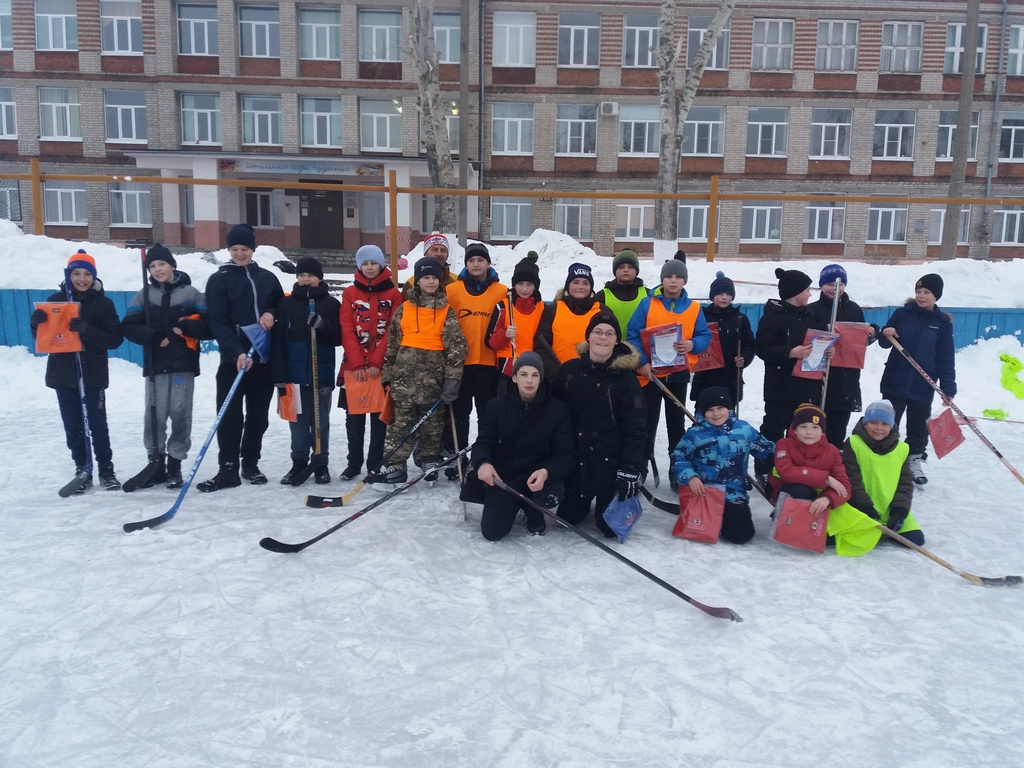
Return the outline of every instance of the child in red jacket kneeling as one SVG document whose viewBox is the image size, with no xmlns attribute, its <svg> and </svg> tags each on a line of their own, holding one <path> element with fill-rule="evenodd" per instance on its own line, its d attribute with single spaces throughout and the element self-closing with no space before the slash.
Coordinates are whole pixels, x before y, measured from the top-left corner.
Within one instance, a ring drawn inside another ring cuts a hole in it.
<svg viewBox="0 0 1024 768">
<path fill-rule="evenodd" d="M 772 502 L 782 491 L 794 498 L 812 501 L 810 512 L 815 515 L 837 507 L 851 496 L 851 485 L 838 448 L 828 443 L 824 433 L 826 421 L 824 412 L 817 406 L 805 403 L 800 405 L 795 411 L 787 436 L 777 442 L 775 456 L 775 468 L 769 478 Z"/>
</svg>

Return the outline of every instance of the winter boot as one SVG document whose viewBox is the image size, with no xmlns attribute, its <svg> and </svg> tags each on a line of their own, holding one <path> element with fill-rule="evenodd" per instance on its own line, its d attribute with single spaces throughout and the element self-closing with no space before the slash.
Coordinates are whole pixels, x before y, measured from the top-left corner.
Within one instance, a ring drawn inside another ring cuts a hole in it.
<svg viewBox="0 0 1024 768">
<path fill-rule="evenodd" d="M 353 480 L 361 474 L 361 464 L 357 465 L 350 464 L 346 468 L 340 475 L 340 480 L 346 482 Z"/>
<path fill-rule="evenodd" d="M 183 485 L 183 480 L 181 472 L 181 460 L 167 455 L 166 466 L 166 487 L 169 489 L 180 489 Z"/>
<path fill-rule="evenodd" d="M 669 479 L 670 487 L 673 493 L 678 493 L 679 485 L 678 478 L 674 468 L 671 468 L 669 472 Z"/>
<path fill-rule="evenodd" d="M 439 477 L 439 472 L 437 468 L 437 463 L 439 462 L 424 460 L 421 468 L 424 473 L 423 481 L 427 486 L 432 487 Z"/>
<path fill-rule="evenodd" d="M 296 475 L 300 473 L 308 467 L 308 461 L 297 459 L 293 459 L 292 467 L 281 479 L 280 483 L 283 485 L 292 485 Z M 245 477 L 245 469 L 243 469 L 243 477 Z M 245 478 L 252 480 L 252 478 Z"/>
<path fill-rule="evenodd" d="M 121 489 L 121 484 L 116 477 L 112 462 L 105 462 L 100 464 L 99 473 L 99 483 L 108 491 L 115 491 Z"/>
<path fill-rule="evenodd" d="M 445 473 L 446 479 L 450 482 L 456 482 L 460 481 L 459 463 L 461 463 L 462 469 L 462 476 L 465 476 L 468 472 L 468 459 L 465 457 L 460 457 L 458 463 L 454 462 L 445 468 Z"/>
<path fill-rule="evenodd" d="M 315 484 L 327 484 L 331 482 L 331 477 L 328 465 L 318 465 L 314 471 Z"/>
<path fill-rule="evenodd" d="M 223 489 L 237 487 L 241 485 L 241 481 L 239 477 L 238 464 L 233 462 L 227 462 L 222 464 L 217 474 L 212 478 L 197 485 L 198 490 L 202 492 L 214 492 Z"/>
<path fill-rule="evenodd" d="M 910 470 L 915 484 L 919 486 L 927 484 L 928 480 L 924 472 L 923 463 L 926 459 L 925 454 L 911 454 L 909 457 Z"/>
<path fill-rule="evenodd" d="M 526 528 L 529 535 L 534 536 L 543 536 L 546 532 L 546 521 L 544 515 L 535 511 L 527 512 Z"/>
<path fill-rule="evenodd" d="M 86 481 L 82 485 L 79 489 L 74 492 L 77 494 L 84 494 L 85 491 L 91 488 L 93 484 L 91 474 Z M 82 474 L 84 471 L 84 466 L 78 465 L 76 468 L 76 476 Z"/>
<path fill-rule="evenodd" d="M 246 480 L 253 485 L 260 485 L 268 483 L 268 479 L 259 469 L 256 461 L 247 461 L 243 460 L 241 467 L 241 478 Z"/>
<path fill-rule="evenodd" d="M 408 480 L 406 464 L 396 464 L 384 467 L 368 475 L 367 484 L 378 490 L 386 492 L 390 490 L 395 486 L 399 484 L 404 483 Z"/>
</svg>

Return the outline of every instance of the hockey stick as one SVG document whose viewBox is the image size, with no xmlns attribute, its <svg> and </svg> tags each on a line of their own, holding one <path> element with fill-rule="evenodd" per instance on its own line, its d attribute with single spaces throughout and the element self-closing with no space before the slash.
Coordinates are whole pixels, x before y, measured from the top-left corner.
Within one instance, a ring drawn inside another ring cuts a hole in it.
<svg viewBox="0 0 1024 768">
<path fill-rule="evenodd" d="M 454 449 L 458 454 L 459 450 L 456 422 L 453 405 L 449 402 L 448 407 L 450 418 L 452 432 L 453 444 Z M 463 469 L 461 460 L 457 462 L 458 473 L 460 484 L 460 492 L 464 485 L 465 479 L 463 475 Z M 468 510 L 466 502 L 462 501 L 462 505 L 464 513 L 464 522 L 468 522 Z"/>
<path fill-rule="evenodd" d="M 834 333 L 841 291 L 843 284 L 842 279 L 838 278 L 835 281 L 835 293 L 833 298 L 831 316 L 828 332 Z M 827 396 L 827 390 L 831 368 L 832 360 L 831 355 L 826 361 L 826 365 L 823 380 L 820 409 L 825 410 L 825 404 Z"/>
<path fill-rule="evenodd" d="M 655 458 L 653 455 L 649 458 L 655 488 L 657 489 L 660 484 L 660 476 Z"/>
<path fill-rule="evenodd" d="M 739 622 L 743 619 L 730 608 L 708 606 L 690 597 L 673 586 L 617 552 L 603 543 L 561 518 L 557 514 L 535 502 L 496 477 L 493 481 L 495 485 L 518 497 L 521 501 L 550 518 L 566 529 L 570 530 L 668 591 L 711 616 Z"/>
<path fill-rule="evenodd" d="M 388 500 L 407 490 L 420 481 L 426 476 L 427 472 L 422 472 L 419 475 L 407 481 L 360 510 L 314 537 L 303 542 L 295 544 L 281 542 L 271 537 L 265 537 L 258 544 L 267 551 L 281 553 L 297 553 L 328 536 L 379 506 Z M 445 466 L 453 460 L 457 460 L 468 448 L 450 457 L 441 461 L 431 471 Z"/>
<path fill-rule="evenodd" d="M 680 511 L 679 505 L 661 499 L 654 496 L 650 490 L 641 484 L 640 491 L 648 501 L 656 508 L 674 515 L 678 515 Z"/>
<path fill-rule="evenodd" d="M 974 584 L 980 586 L 1004 586 L 1019 585 L 1024 583 L 1024 576 L 1007 576 L 996 578 L 982 577 L 957 569 L 949 563 L 923 547 L 916 544 L 898 533 L 881 524 L 875 526 L 886 535 L 897 541 L 901 544 L 918 552 L 926 557 Z"/>
<path fill-rule="evenodd" d="M 422 417 L 405 433 L 397 444 L 384 456 L 379 465 L 368 473 L 353 490 L 341 497 L 329 497 L 307 496 L 305 500 L 306 506 L 317 508 L 345 506 L 350 504 L 352 500 L 366 484 L 372 472 L 386 466 L 388 461 L 398 450 L 427 420 L 442 402 L 439 398 Z"/>
<path fill-rule="evenodd" d="M 293 475 L 289 484 L 294 487 L 304 484 L 319 465 L 319 461 L 321 454 L 320 416 L 317 344 L 315 327 L 310 326 L 311 361 L 312 365 L 312 393 L 314 417 L 314 454 L 305 467 Z M 309 311 L 311 315 L 315 312 L 315 299 L 309 298 Z"/>
<path fill-rule="evenodd" d="M 81 472 L 77 473 L 75 477 L 57 492 L 60 497 L 65 498 L 76 493 L 83 491 L 87 483 L 91 481 L 93 470 L 93 460 L 91 430 L 89 424 L 86 392 L 84 380 L 84 372 L 80 352 L 75 352 L 75 362 L 83 426 L 86 462 Z M 65 270 L 65 291 L 69 302 L 73 302 L 73 292 L 69 270 Z"/>
<path fill-rule="evenodd" d="M 176 514 L 212 441 L 233 397 L 236 392 L 254 354 L 255 349 L 250 347 L 243 366 L 237 373 L 224 401 L 183 485 L 174 503 L 165 513 L 149 519 L 124 524 L 123 529 L 126 533 L 142 529 L 156 527 L 172 519 Z"/>
<path fill-rule="evenodd" d="M 886 337 L 918 373 L 925 379 L 935 392 L 939 394 L 945 404 L 952 409 L 977 436 L 989 450 L 993 452 L 996 456 L 1019 481 L 1024 485 L 1024 478 L 978 428 L 961 410 L 939 387 L 931 377 L 907 351 L 896 338 Z"/>
</svg>

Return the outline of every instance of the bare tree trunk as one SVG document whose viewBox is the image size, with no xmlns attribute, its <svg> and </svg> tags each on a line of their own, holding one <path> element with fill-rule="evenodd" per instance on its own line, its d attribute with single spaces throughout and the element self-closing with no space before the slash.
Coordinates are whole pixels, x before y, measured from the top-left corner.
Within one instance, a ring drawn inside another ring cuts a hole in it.
<svg viewBox="0 0 1024 768">
<path fill-rule="evenodd" d="M 956 130 L 954 142 L 948 196 L 952 198 L 962 197 L 964 192 L 967 158 L 969 154 L 972 122 L 974 87 L 976 68 L 979 15 L 979 3 L 968 1 L 967 6 L 967 15 L 964 33 L 964 51 Z M 961 203 L 948 203 L 945 210 L 941 243 L 941 260 L 950 260 L 956 257 L 961 207 Z"/>
<path fill-rule="evenodd" d="M 659 193 L 677 193 L 678 186 L 683 128 L 708 60 L 732 13 L 737 0 L 721 0 L 715 15 L 687 72 L 682 90 L 677 92 L 677 66 L 685 44 L 681 39 L 677 46 L 675 39 L 677 0 L 663 0 L 661 6 L 659 42 L 655 57 L 658 64 L 659 94 L 661 113 L 661 137 L 659 165 L 655 189 Z M 678 200 L 655 200 L 655 240 L 675 242 L 677 238 Z"/>
<path fill-rule="evenodd" d="M 456 176 L 451 154 L 438 76 L 439 62 L 434 38 L 433 15 L 433 0 L 418 0 L 413 9 L 413 32 L 408 39 L 408 51 L 416 73 L 419 89 L 419 106 L 422 117 L 423 133 L 427 163 L 432 185 L 439 189 L 457 189 Z M 455 196 L 438 194 L 435 199 L 433 230 L 448 233 L 456 232 Z M 460 121 L 466 119 L 466 115 L 460 115 Z"/>
</svg>

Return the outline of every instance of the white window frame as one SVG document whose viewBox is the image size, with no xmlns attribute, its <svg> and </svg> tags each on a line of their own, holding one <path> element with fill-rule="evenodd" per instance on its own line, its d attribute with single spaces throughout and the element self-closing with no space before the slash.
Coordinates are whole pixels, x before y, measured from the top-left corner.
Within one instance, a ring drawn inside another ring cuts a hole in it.
<svg viewBox="0 0 1024 768">
<path fill-rule="evenodd" d="M 708 242 L 708 222 L 710 206 L 708 203 L 699 203 L 680 201 L 677 213 L 677 239 L 681 242 Z"/>
<path fill-rule="evenodd" d="M 684 128 L 681 152 L 683 156 L 703 156 L 720 157 L 724 156 L 725 117 L 726 111 L 724 107 L 718 106 L 695 106 L 690 108 Z M 712 118 L 712 114 L 717 114 L 717 118 Z"/>
<path fill-rule="evenodd" d="M 761 243 L 774 244 L 781 243 L 781 234 L 783 218 L 783 203 L 775 201 L 748 201 L 743 203 L 741 214 L 740 235 L 740 243 Z"/>
<path fill-rule="evenodd" d="M 942 245 L 942 232 L 944 227 L 945 207 L 930 209 L 928 245 Z M 961 208 L 957 234 L 957 245 L 969 245 L 970 241 L 971 205 L 966 205 Z"/>
<path fill-rule="evenodd" d="M 239 58 L 280 58 L 280 29 L 279 12 L 277 6 L 240 6 L 238 10 L 239 48 Z"/>
<path fill-rule="evenodd" d="M 88 224 L 87 194 L 84 182 L 58 181 L 45 181 L 43 185 L 44 211 L 45 224 L 59 226 L 79 226 Z"/>
<path fill-rule="evenodd" d="M 869 205 L 868 216 L 868 226 L 866 244 L 894 244 L 905 245 L 907 241 L 908 205 L 904 203 L 873 203 Z"/>
<path fill-rule="evenodd" d="M 182 93 L 181 98 L 181 133 L 183 146 L 221 146 L 220 94 L 198 93 Z M 213 106 L 195 106 L 195 99 L 212 99 Z M 195 136 L 193 140 L 188 139 L 189 134 Z M 199 138 L 205 134 L 206 138 Z"/>
<path fill-rule="evenodd" d="M 71 0 L 34 0 L 36 51 L 78 51 L 77 24 L 77 12 L 76 3 Z"/>
<path fill-rule="evenodd" d="M 690 16 L 688 20 L 687 45 L 687 61 L 691 66 L 706 33 L 714 17 L 710 16 Z M 727 71 L 729 66 L 729 60 L 731 36 L 731 29 L 728 21 L 710 54 L 705 70 L 718 71 Z M 654 42 L 657 43 L 657 34 Z"/>
<path fill-rule="evenodd" d="M 656 105 L 620 105 L 620 137 L 619 156 L 636 156 L 657 157 L 660 152 L 660 107 Z M 639 142 L 640 148 L 636 149 Z"/>
<path fill-rule="evenodd" d="M 303 97 L 300 100 L 300 133 L 301 145 L 305 147 L 340 148 L 342 137 L 341 98 Z"/>
<path fill-rule="evenodd" d="M 493 102 L 492 107 L 492 156 L 529 156 L 533 154 L 534 136 L 534 105 L 530 103 L 508 102 Z M 522 111 L 522 115 L 511 114 L 517 110 Z M 506 112 L 510 114 L 497 114 Z M 528 110 L 529 116 L 525 114 Z"/>
<path fill-rule="evenodd" d="M 0 87 L 0 138 L 5 139 L 17 139 L 17 112 L 13 87 Z"/>
<path fill-rule="evenodd" d="M 845 236 L 845 223 L 846 203 L 837 201 L 823 201 L 819 202 L 808 202 L 806 206 L 804 242 L 829 243 L 843 243 Z"/>
<path fill-rule="evenodd" d="M 508 67 L 531 68 L 535 67 L 536 49 L 536 12 L 523 12 L 495 11 L 493 15 L 493 40 L 492 67 Z"/>
<path fill-rule="evenodd" d="M 245 214 L 246 223 L 255 228 L 268 229 L 279 229 L 283 227 L 284 190 L 278 189 L 246 188 L 244 192 Z M 255 216 L 250 215 L 254 210 Z"/>
<path fill-rule="evenodd" d="M 623 68 L 656 68 L 657 64 L 653 49 L 657 49 L 659 34 L 659 16 L 649 14 L 625 14 L 623 18 Z"/>
<path fill-rule="evenodd" d="M 388 62 L 396 63 L 401 61 L 402 11 L 359 9 L 359 61 L 379 63 Z"/>
<path fill-rule="evenodd" d="M 593 202 L 589 200 L 560 199 L 555 202 L 554 213 L 554 229 L 579 241 L 591 241 L 593 224 Z"/>
<path fill-rule="evenodd" d="M 0 219 L 4 219 L 17 222 L 22 220 L 22 213 L 20 201 L 20 193 L 19 182 L 15 180 L 0 180 Z"/>
<path fill-rule="evenodd" d="M 595 13 L 577 12 L 564 12 L 559 14 L 557 57 L 557 66 L 563 68 L 597 68 L 600 63 L 600 15 Z"/>
<path fill-rule="evenodd" d="M 80 92 L 77 88 L 40 87 L 38 91 L 40 118 L 40 139 L 48 141 L 82 141 Z"/>
<path fill-rule="evenodd" d="M 282 122 L 281 100 L 280 96 L 250 95 L 242 95 L 241 100 L 242 134 L 242 144 L 250 146 L 281 146 L 282 142 L 281 122 Z"/>
<path fill-rule="evenodd" d="M 128 144 L 148 144 L 148 136 L 146 96 L 145 91 L 104 89 L 105 134 L 107 143 Z M 141 96 L 141 103 L 134 103 L 139 101 Z"/>
<path fill-rule="evenodd" d="M 873 159 L 878 160 L 907 161 L 913 161 L 913 157 L 916 123 L 916 110 L 877 110 L 874 127 L 873 140 Z M 908 123 L 898 122 L 890 122 L 895 114 L 908 113 L 912 116 L 912 121 Z M 879 146 L 883 147 L 881 154 L 876 151 Z"/>
<path fill-rule="evenodd" d="M 386 231 L 388 222 L 387 220 L 388 212 L 387 200 L 384 192 L 364 192 L 361 196 L 361 214 L 360 223 L 362 233 L 382 233 Z"/>
<path fill-rule="evenodd" d="M 943 73 L 949 75 L 963 75 L 963 62 L 966 27 L 966 22 L 960 23 L 951 22 L 947 24 L 945 52 L 944 58 Z M 983 75 L 985 71 L 985 63 L 988 35 L 988 24 L 978 23 L 978 45 L 976 53 L 976 75 Z"/>
<path fill-rule="evenodd" d="M 336 8 L 318 7 L 314 8 L 299 8 L 300 60 L 340 61 L 340 41 L 341 35 L 340 10 Z"/>
<path fill-rule="evenodd" d="M 178 56 L 217 56 L 219 48 L 218 41 L 218 28 L 217 9 L 216 5 L 191 4 L 182 4 L 177 6 L 178 44 Z M 208 15 L 186 16 L 186 13 L 208 14 Z"/>
<path fill-rule="evenodd" d="M 923 29 L 923 22 L 884 22 L 883 27 L 880 66 L 879 73 L 916 74 L 921 72 Z"/>
<path fill-rule="evenodd" d="M 0 50 L 13 50 L 12 0 L 0 0 Z"/>
<path fill-rule="evenodd" d="M 751 157 L 786 157 L 788 150 L 788 109 L 783 107 L 750 107 L 748 110 L 746 156 Z M 754 113 L 780 112 L 784 114 L 785 120 L 769 119 L 771 115 Z M 766 141 L 770 146 L 770 151 L 764 151 Z"/>
<path fill-rule="evenodd" d="M 491 239 L 522 239 L 528 237 L 532 234 L 532 203 L 519 201 L 492 198 L 490 214 L 491 220 Z"/>
<path fill-rule="evenodd" d="M 644 241 L 654 241 L 654 204 L 633 203 L 619 204 L 616 207 L 614 235 L 616 240 Z"/>
<path fill-rule="evenodd" d="M 939 115 L 939 122 L 936 146 L 936 162 L 952 161 L 953 150 L 956 134 L 957 110 L 940 110 Z M 980 111 L 972 111 L 971 135 L 968 156 L 968 161 L 976 161 L 980 124 Z"/>
<path fill-rule="evenodd" d="M 142 55 L 142 0 L 100 0 L 101 24 L 101 53 L 117 55 Z M 133 10 L 137 12 L 128 14 Z"/>
<path fill-rule="evenodd" d="M 1000 133 L 999 162 L 1019 162 L 1024 161 L 1024 112 L 1003 112 Z"/>
<path fill-rule="evenodd" d="M 596 155 L 597 135 L 597 106 L 584 104 L 576 105 L 558 104 L 556 110 L 556 133 L 555 156 L 576 156 L 591 157 Z M 576 115 L 570 115 L 574 110 Z"/>
<path fill-rule="evenodd" d="M 815 70 L 821 72 L 855 72 L 857 67 L 857 58 L 859 22 L 844 20 L 818 20 Z"/>
<path fill-rule="evenodd" d="M 461 60 L 461 17 L 459 13 L 449 13 L 435 12 L 433 16 L 434 22 L 434 29 L 435 47 L 438 53 L 439 64 L 459 64 Z"/>
<path fill-rule="evenodd" d="M 993 224 L 991 238 L 991 246 L 996 247 L 1019 246 L 1024 245 L 1024 208 L 1020 207 L 997 209 L 993 210 Z M 1007 232 L 1012 233 L 1011 238 L 1007 239 Z"/>
<path fill-rule="evenodd" d="M 113 182 L 108 185 L 110 221 L 111 226 L 116 226 L 146 228 L 152 228 L 152 211 L 151 190 L 148 184 L 129 182 Z"/>
<path fill-rule="evenodd" d="M 812 108 L 810 159 L 849 160 L 852 134 L 852 109 L 834 108 Z M 845 113 L 845 119 L 839 119 L 844 117 L 838 113 Z"/>
<path fill-rule="evenodd" d="M 774 19 L 754 19 L 751 55 L 751 71 L 793 71 L 794 23 L 792 19 Z"/>
<path fill-rule="evenodd" d="M 1024 25 L 1017 24 L 1009 26 L 1009 33 L 1007 54 L 1008 68 L 1007 74 L 1011 76 L 1020 76 L 1024 75 Z"/>
<path fill-rule="evenodd" d="M 366 152 L 402 152 L 402 104 L 396 100 L 382 100 L 360 99 L 360 149 Z M 377 140 L 383 130 L 384 141 Z M 380 108 L 390 104 L 388 112 Z"/>
</svg>

